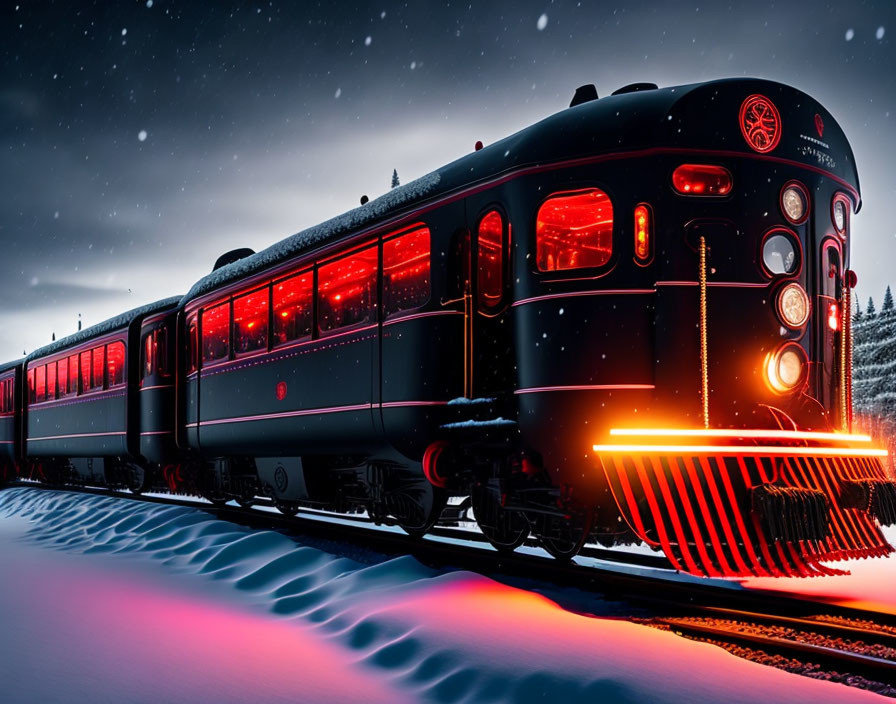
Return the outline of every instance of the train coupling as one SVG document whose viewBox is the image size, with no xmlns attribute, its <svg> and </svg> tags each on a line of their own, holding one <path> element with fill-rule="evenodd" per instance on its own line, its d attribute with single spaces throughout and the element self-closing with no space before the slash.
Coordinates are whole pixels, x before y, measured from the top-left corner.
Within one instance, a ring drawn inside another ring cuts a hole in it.
<svg viewBox="0 0 896 704">
<path fill-rule="evenodd" d="M 753 511 L 757 514 L 766 536 L 773 541 L 783 540 L 794 543 L 804 540 L 822 540 L 829 534 L 829 516 L 830 506 L 827 498 L 822 491 L 812 489 L 762 484 L 751 489 L 751 499 Z"/>
<path fill-rule="evenodd" d="M 852 508 L 862 510 L 874 516 L 881 525 L 887 526 L 896 524 L 896 482 L 880 479 L 856 479 L 843 482 L 841 494 L 841 504 L 846 508 Z"/>
</svg>

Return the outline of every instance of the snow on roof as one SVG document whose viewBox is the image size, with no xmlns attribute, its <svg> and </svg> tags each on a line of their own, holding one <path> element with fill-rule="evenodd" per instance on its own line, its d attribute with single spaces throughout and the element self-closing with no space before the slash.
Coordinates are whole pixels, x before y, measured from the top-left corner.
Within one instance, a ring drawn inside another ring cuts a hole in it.
<svg viewBox="0 0 896 704">
<path fill-rule="evenodd" d="M 17 360 L 0 364 L 0 373 L 5 372 L 21 364 L 23 360 L 22 358 Z"/>
<path fill-rule="evenodd" d="M 440 172 L 436 171 L 394 189 L 365 204 L 291 236 L 251 256 L 244 258 L 220 268 L 198 281 L 183 298 L 183 302 L 193 299 L 223 285 L 255 273 L 334 237 L 360 228 L 377 220 L 405 205 L 421 199 L 433 191 L 441 180 Z"/>
<path fill-rule="evenodd" d="M 48 355 L 60 350 L 127 326 L 136 318 L 144 316 L 173 307 L 179 303 L 181 297 L 177 296 L 164 299 L 138 307 L 51 343 L 34 351 L 26 357 L 27 361 Z"/>
</svg>

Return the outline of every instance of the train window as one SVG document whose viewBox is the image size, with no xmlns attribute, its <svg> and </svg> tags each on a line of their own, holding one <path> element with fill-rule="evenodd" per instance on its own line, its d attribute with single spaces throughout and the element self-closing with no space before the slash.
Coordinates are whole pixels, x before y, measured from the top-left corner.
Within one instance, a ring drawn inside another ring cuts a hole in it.
<svg viewBox="0 0 896 704">
<path fill-rule="evenodd" d="M 202 315 L 202 362 L 206 363 L 228 358 L 229 350 L 230 316 L 230 306 L 229 301 L 214 307 L 203 310 Z"/>
<path fill-rule="evenodd" d="M 30 368 L 27 373 L 28 392 L 29 403 L 33 403 L 36 401 L 35 392 L 35 372 L 34 368 Z"/>
<path fill-rule="evenodd" d="M 234 353 L 240 354 L 267 349 L 267 341 L 270 288 L 266 288 L 233 299 L 233 321 Z"/>
<path fill-rule="evenodd" d="M 86 393 L 93 388 L 92 377 L 91 350 L 87 350 L 80 354 L 81 390 L 81 394 Z"/>
<path fill-rule="evenodd" d="M 376 299 L 377 247 L 373 246 L 351 254 L 319 267 L 318 282 L 319 328 L 323 332 L 367 322 L 371 319 L 371 310 Z"/>
<path fill-rule="evenodd" d="M 187 325 L 188 329 L 188 372 L 192 373 L 198 369 L 199 357 L 198 332 L 197 318 L 194 314 L 189 320 Z"/>
<path fill-rule="evenodd" d="M 481 219 L 478 229 L 478 254 L 477 258 L 478 272 L 477 278 L 478 284 L 478 301 L 481 308 L 488 309 L 493 309 L 501 303 L 504 287 L 505 221 L 501 214 L 496 210 L 492 210 Z"/>
<path fill-rule="evenodd" d="M 10 396 L 9 391 L 10 383 L 10 379 L 4 379 L 0 384 L 0 413 L 7 413 L 11 411 L 12 407 L 10 403 Z"/>
<path fill-rule="evenodd" d="M 55 400 L 56 396 L 56 362 L 52 362 L 47 365 L 47 400 Z"/>
<path fill-rule="evenodd" d="M 399 312 L 416 308 L 426 303 L 430 296 L 430 232 L 428 228 L 422 227 L 411 232 L 383 241 L 383 312 L 386 317 Z"/>
<path fill-rule="evenodd" d="M 44 364 L 35 369 L 35 399 L 37 403 L 39 403 L 46 400 L 46 368 Z"/>
<path fill-rule="evenodd" d="M 154 359 L 156 372 L 159 376 L 166 377 L 170 376 L 169 362 L 168 357 L 167 328 L 159 328 L 154 333 L 155 347 L 155 355 Z"/>
<path fill-rule="evenodd" d="M 274 317 L 273 340 L 276 345 L 303 338 L 311 335 L 313 324 L 313 271 L 308 271 L 278 282 L 273 285 L 273 307 Z"/>
<path fill-rule="evenodd" d="M 69 357 L 68 363 L 69 368 L 68 379 L 69 384 L 68 391 L 69 394 L 78 394 L 79 368 L 79 358 L 77 354 Z"/>
<path fill-rule="evenodd" d="M 840 255 L 836 246 L 832 244 L 828 244 L 823 251 L 822 295 L 836 299 L 840 297 Z"/>
<path fill-rule="evenodd" d="M 798 270 L 800 264 L 799 257 L 799 246 L 793 235 L 783 229 L 774 231 L 767 236 L 762 246 L 762 259 L 767 272 L 773 275 L 792 274 Z"/>
<path fill-rule="evenodd" d="M 612 253 L 613 207 L 608 195 L 599 189 L 590 189 L 586 191 L 556 194 L 545 201 L 539 209 L 536 222 L 536 263 L 539 271 L 553 271 L 604 266 L 609 261 Z"/>
<path fill-rule="evenodd" d="M 141 367 L 141 378 L 144 379 L 152 375 L 154 371 L 156 351 L 155 337 L 154 332 L 149 332 L 144 336 L 141 351 L 142 356 Z"/>
<path fill-rule="evenodd" d="M 125 346 L 123 342 L 117 341 L 107 345 L 106 350 L 106 360 L 107 382 L 108 389 L 121 385 L 125 384 Z"/>
<path fill-rule="evenodd" d="M 92 382 L 92 389 L 102 389 L 104 386 L 104 347 L 102 346 L 93 349 L 92 360 L 93 367 Z"/>
<path fill-rule="evenodd" d="M 57 376 L 57 398 L 64 398 L 68 393 L 68 358 L 65 358 L 58 361 L 55 365 L 58 367 Z"/>
</svg>

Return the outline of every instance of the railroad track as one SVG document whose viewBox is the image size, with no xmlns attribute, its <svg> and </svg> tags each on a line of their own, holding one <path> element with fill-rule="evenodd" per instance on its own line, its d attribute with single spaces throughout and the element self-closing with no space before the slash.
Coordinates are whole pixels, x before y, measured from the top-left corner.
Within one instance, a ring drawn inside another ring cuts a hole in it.
<svg viewBox="0 0 896 704">
<path fill-rule="evenodd" d="M 497 554 L 480 533 L 463 527 L 439 525 L 425 539 L 413 539 L 395 526 L 377 526 L 364 515 L 301 509 L 295 518 L 280 514 L 269 500 L 260 498 L 251 507 L 216 505 L 195 497 L 153 494 L 138 496 L 97 487 L 64 487 L 65 490 L 198 508 L 235 523 L 333 545 L 346 542 L 385 555 L 410 554 L 423 563 L 436 568 L 454 567 L 478 572 L 506 584 L 531 589 L 534 582 L 573 588 L 572 603 L 566 603 L 564 594 L 550 596 L 563 606 L 579 612 L 588 612 L 587 595 L 599 593 L 603 598 L 617 599 L 635 607 L 630 620 L 719 645 L 743 657 L 805 675 L 838 681 L 896 697 L 896 616 L 856 608 L 824 604 L 800 598 L 745 589 L 735 582 L 692 577 L 676 572 L 663 557 L 587 545 L 574 562 L 563 563 L 536 552 L 534 540 L 512 555 Z M 29 482 L 17 482 L 8 486 L 52 489 Z"/>
</svg>

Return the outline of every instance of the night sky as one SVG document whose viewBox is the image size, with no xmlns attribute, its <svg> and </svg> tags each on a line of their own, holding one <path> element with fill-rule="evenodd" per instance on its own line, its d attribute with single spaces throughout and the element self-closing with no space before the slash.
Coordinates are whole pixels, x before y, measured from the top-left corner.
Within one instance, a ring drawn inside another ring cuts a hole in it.
<svg viewBox="0 0 896 704">
<path fill-rule="evenodd" d="M 0 96 L 0 273 L 0 361 L 13 359 L 77 328 L 79 313 L 86 326 L 148 301 L 185 292 L 225 250 L 246 246 L 258 250 L 301 229 L 356 206 L 362 193 L 373 197 L 388 190 L 393 168 L 405 183 L 469 152 L 477 139 L 490 143 L 567 106 L 576 86 L 594 82 L 602 96 L 630 82 L 647 81 L 664 86 L 745 74 L 795 85 L 821 101 L 840 122 L 855 150 L 865 204 L 853 223 L 853 261 L 863 302 L 873 294 L 878 307 L 886 284 L 896 284 L 896 225 L 890 211 L 896 202 L 896 2 L 667 3 L 507 2 L 333 4 L 130 1 L 83 3 L 64 1 L 2 4 Z"/>
</svg>

